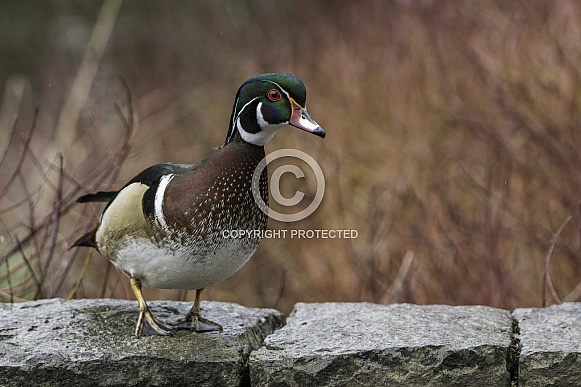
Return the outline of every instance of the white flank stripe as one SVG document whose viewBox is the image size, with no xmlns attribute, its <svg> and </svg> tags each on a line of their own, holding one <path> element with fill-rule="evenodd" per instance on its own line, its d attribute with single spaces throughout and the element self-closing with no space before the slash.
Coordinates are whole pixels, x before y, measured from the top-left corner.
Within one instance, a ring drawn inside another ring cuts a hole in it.
<svg viewBox="0 0 581 387">
<path fill-rule="evenodd" d="M 174 178 L 175 174 L 169 174 L 161 177 L 158 188 L 156 192 L 154 204 L 155 216 L 156 219 L 164 229 L 164 230 L 169 231 L 163 212 L 163 203 L 165 191 L 170 181 Z"/>
</svg>

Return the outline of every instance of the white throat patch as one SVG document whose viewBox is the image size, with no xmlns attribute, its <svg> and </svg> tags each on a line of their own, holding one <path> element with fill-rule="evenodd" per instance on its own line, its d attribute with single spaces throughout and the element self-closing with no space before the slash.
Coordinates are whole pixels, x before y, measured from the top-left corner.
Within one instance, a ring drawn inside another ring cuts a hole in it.
<svg viewBox="0 0 581 387">
<path fill-rule="evenodd" d="M 236 119 L 236 126 L 243 140 L 254 145 L 263 146 L 274 136 L 277 131 L 288 124 L 288 122 L 283 123 L 275 125 L 270 124 L 264 120 L 261 109 L 262 105 L 261 101 L 257 106 L 256 110 L 256 114 L 257 122 L 262 130 L 257 133 L 250 133 L 244 130 L 240 122 L 239 118 Z M 249 104 L 253 100 L 246 104 L 241 111 Z"/>
</svg>

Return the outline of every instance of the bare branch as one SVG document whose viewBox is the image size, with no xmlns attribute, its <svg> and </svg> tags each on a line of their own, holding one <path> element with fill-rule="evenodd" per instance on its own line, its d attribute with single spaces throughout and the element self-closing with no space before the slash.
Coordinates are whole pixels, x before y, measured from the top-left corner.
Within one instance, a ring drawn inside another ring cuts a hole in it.
<svg viewBox="0 0 581 387">
<path fill-rule="evenodd" d="M 553 252 L 558 239 L 560 235 L 568 223 L 572 220 L 572 216 L 570 214 L 561 225 L 551 239 L 550 245 L 545 258 L 545 264 L 543 278 L 543 289 L 542 306 L 545 307 L 546 305 L 545 292 L 545 286 L 548 286 L 554 301 L 560 304 L 561 302 L 555 289 L 551 278 L 550 271 L 550 263 Z"/>
</svg>

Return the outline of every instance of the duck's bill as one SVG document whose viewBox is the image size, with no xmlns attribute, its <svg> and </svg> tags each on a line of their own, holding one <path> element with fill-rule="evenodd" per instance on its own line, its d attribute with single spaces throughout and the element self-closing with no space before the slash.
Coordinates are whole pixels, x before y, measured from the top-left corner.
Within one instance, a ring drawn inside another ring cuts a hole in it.
<svg viewBox="0 0 581 387">
<path fill-rule="evenodd" d="M 289 123 L 291 125 L 300 129 L 316 135 L 322 138 L 326 137 L 325 136 L 325 132 L 309 115 L 306 109 L 302 107 L 291 98 L 290 99 L 293 111 Z"/>
</svg>

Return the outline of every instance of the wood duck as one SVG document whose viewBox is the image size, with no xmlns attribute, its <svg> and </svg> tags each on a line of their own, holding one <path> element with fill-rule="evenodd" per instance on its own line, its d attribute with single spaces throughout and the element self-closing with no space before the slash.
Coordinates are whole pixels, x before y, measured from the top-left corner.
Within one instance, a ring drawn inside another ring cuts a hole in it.
<svg viewBox="0 0 581 387">
<path fill-rule="evenodd" d="M 118 191 L 92 193 L 79 197 L 76 202 L 107 202 L 97 227 L 77 240 L 72 246 L 92 246 L 128 276 L 140 309 L 135 335 L 172 335 L 179 329 L 189 329 L 199 332 L 222 330 L 221 325 L 200 316 L 200 302 L 203 289 L 227 278 L 240 269 L 250 258 L 258 246 L 262 232 L 252 232 L 241 238 L 225 238 L 224 230 L 266 230 L 267 214 L 255 201 L 252 190 L 257 188 L 264 202 L 268 204 L 268 187 L 266 167 L 262 172 L 257 184 L 253 184 L 252 176 L 259 163 L 265 156 L 264 146 L 283 126 L 290 125 L 324 138 L 326 132 L 306 113 L 306 89 L 299 78 L 291 74 L 271 73 L 256 76 L 243 83 L 237 93 L 227 135 L 224 144 L 208 156 L 195 164 L 156 164 L 142 171 Z M 196 290 L 194 305 L 185 317 L 167 326 L 152 315 L 142 295 L 142 284 L 153 288 Z"/>
</svg>

